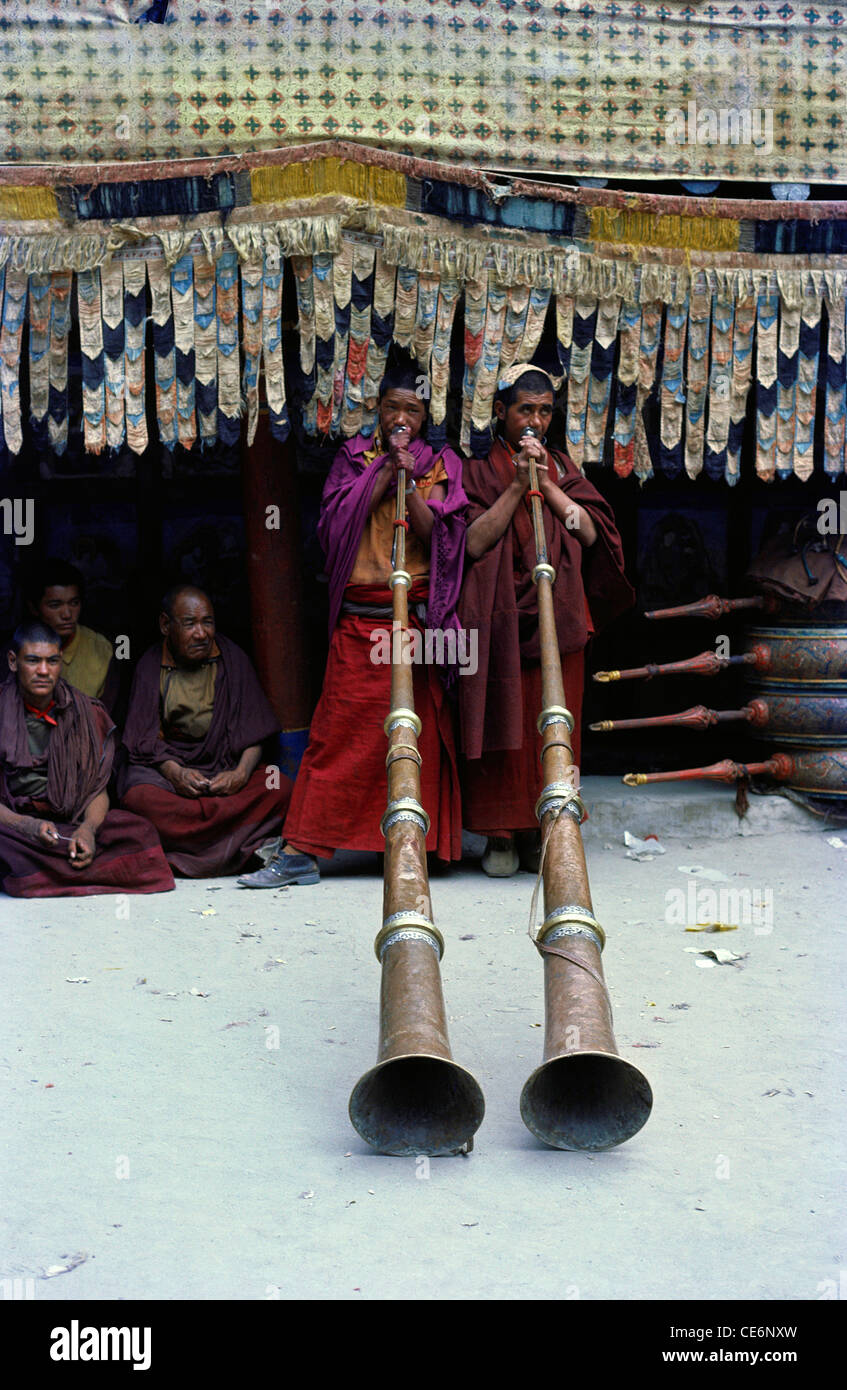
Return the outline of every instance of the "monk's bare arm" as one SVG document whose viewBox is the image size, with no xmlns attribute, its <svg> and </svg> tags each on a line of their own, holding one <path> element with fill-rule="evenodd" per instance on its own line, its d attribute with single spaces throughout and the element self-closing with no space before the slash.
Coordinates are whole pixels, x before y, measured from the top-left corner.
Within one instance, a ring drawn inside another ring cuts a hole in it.
<svg viewBox="0 0 847 1390">
<path fill-rule="evenodd" d="M 442 501 L 446 496 L 446 490 L 442 484 L 435 484 L 431 490 L 429 499 L 425 500 L 415 491 L 406 495 L 408 519 L 411 527 L 425 546 L 429 548 L 435 517 L 432 508 L 428 505 L 429 501 Z"/>
<path fill-rule="evenodd" d="M 518 457 L 514 478 L 488 510 L 472 522 L 467 533 L 466 551 L 469 558 L 477 559 L 499 541 L 509 526 L 516 511 L 529 486 L 529 476 L 528 463 Z"/>
<path fill-rule="evenodd" d="M 593 519 L 585 508 L 571 499 L 549 476 L 548 471 L 539 469 L 539 489 L 542 493 L 544 502 L 558 519 L 574 534 L 583 548 L 589 548 L 597 541 L 597 531 Z"/>
<path fill-rule="evenodd" d="M 56 843 L 58 835 L 52 822 L 15 812 L 10 808 L 0 803 L 0 825 L 17 831 L 34 841 L 50 846 Z"/>
<path fill-rule="evenodd" d="M 209 781 L 208 788 L 211 795 L 229 795 L 242 790 L 257 767 L 261 756 L 261 745 L 257 744 L 248 747 L 243 752 L 236 767 L 230 770 L 219 773 Z"/>
<path fill-rule="evenodd" d="M 100 827 L 108 812 L 110 807 L 108 792 L 104 790 L 94 797 L 85 810 L 82 824 L 89 826 L 95 834 Z"/>
</svg>

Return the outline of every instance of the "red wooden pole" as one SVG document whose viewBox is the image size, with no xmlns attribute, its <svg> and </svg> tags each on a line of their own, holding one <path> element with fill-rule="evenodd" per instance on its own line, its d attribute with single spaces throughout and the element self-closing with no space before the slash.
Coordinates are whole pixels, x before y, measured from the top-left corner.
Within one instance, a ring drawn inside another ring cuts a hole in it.
<svg viewBox="0 0 847 1390">
<path fill-rule="evenodd" d="M 281 444 L 271 437 L 267 410 L 261 410 L 253 445 L 242 442 L 242 477 L 248 577 L 251 601 L 251 624 L 257 673 L 282 727 L 280 765 L 289 776 L 295 775 L 307 741 L 311 706 L 305 646 L 301 548 L 295 455 L 290 442 Z"/>
</svg>

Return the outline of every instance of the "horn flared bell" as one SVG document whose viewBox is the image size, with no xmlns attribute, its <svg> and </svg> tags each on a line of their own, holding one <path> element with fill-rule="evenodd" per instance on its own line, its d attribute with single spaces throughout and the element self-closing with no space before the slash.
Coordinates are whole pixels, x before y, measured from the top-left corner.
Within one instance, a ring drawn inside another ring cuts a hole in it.
<svg viewBox="0 0 847 1390">
<path fill-rule="evenodd" d="M 350 1097 L 349 1114 L 354 1127 L 365 1141 L 380 1152 L 397 1156 L 445 1156 L 471 1150 L 474 1135 L 484 1118 L 485 1106 L 482 1090 L 471 1073 L 453 1061 L 449 1045 L 439 966 L 439 951 L 426 938 L 410 936 L 390 942 L 383 952 L 380 1009 L 380 1034 L 377 1064 L 360 1078 Z"/>
<path fill-rule="evenodd" d="M 644 1126 L 652 1110 L 652 1093 L 649 1084 L 638 1068 L 616 1055 L 596 1051 L 560 1055 L 542 1063 L 530 1077 L 523 1088 L 520 1105 L 522 1120 L 536 1137 L 554 1148 L 595 1152 L 607 1150 L 625 1142 Z"/>
<path fill-rule="evenodd" d="M 638 1067 L 619 1056 L 612 1028 L 611 1008 L 603 974 L 600 949 L 594 933 L 557 936 L 555 929 L 537 943 L 544 958 L 545 1036 L 543 1060 L 523 1087 L 520 1104 L 521 1118 L 534 1135 L 553 1148 L 604 1151 L 625 1142 L 642 1128 L 652 1111 L 652 1088 Z"/>
</svg>

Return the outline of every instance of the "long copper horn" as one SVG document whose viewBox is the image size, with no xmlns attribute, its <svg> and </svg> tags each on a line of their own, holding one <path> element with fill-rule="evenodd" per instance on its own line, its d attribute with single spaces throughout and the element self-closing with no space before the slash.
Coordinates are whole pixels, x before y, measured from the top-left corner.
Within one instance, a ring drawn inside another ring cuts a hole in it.
<svg viewBox="0 0 847 1390">
<path fill-rule="evenodd" d="M 745 764 L 726 759 L 709 766 L 656 773 L 629 773 L 623 776 L 622 781 L 632 787 L 660 782 L 696 780 L 710 780 L 730 783 L 741 780 L 753 775 L 768 775 L 779 781 L 787 780 L 793 772 L 795 759 L 785 754 L 776 753 L 770 759 Z"/>
<path fill-rule="evenodd" d="M 584 808 L 577 790 L 570 737 L 574 720 L 566 707 L 552 592 L 555 572 L 548 559 L 540 493 L 534 459 L 530 464 L 530 493 L 537 559 L 533 574 L 538 602 L 543 707 L 537 723 L 542 736 L 543 789 L 536 808 L 542 835 L 542 861 L 545 920 L 533 939 L 544 960 L 545 1034 L 543 1061 L 523 1087 L 519 1109 L 526 1125 L 538 1138 L 555 1148 L 602 1151 L 624 1142 L 644 1126 L 653 1105 L 650 1085 L 637 1067 L 619 1056 L 613 1032 L 611 1006 L 600 959 L 606 935 L 594 916 L 580 829 Z"/>
<path fill-rule="evenodd" d="M 685 674 L 704 676 L 713 676 L 730 667 L 740 665 L 751 666 L 760 671 L 766 671 L 769 653 L 763 648 L 757 647 L 750 651 L 735 656 L 720 657 L 713 651 L 707 650 L 691 658 L 664 664 L 650 664 L 637 668 L 595 672 L 592 677 L 595 682 L 606 683 L 629 679 L 650 678 L 659 675 Z"/>
<path fill-rule="evenodd" d="M 439 965 L 445 942 L 433 919 L 424 846 L 430 821 L 420 801 L 420 755 L 416 741 L 422 725 L 414 709 L 412 667 L 407 649 L 409 573 L 405 569 L 405 470 L 397 473 L 397 497 L 391 583 L 393 599 L 391 708 L 384 725 L 388 740 L 388 804 L 381 826 L 385 839 L 383 922 L 374 944 L 382 968 L 378 1063 L 361 1077 L 350 1096 L 349 1118 L 362 1138 L 380 1152 L 395 1155 L 446 1155 L 470 1150 L 485 1109 L 482 1091 L 472 1074 L 451 1059 Z"/>
<path fill-rule="evenodd" d="M 681 617 L 699 617 L 715 620 L 720 617 L 737 611 L 755 609 L 774 612 L 780 607 L 772 596 L 756 596 L 730 599 L 715 595 L 710 595 L 702 599 L 685 605 L 644 612 L 644 618 L 652 620 L 657 620 Z"/>
<path fill-rule="evenodd" d="M 720 723 L 744 721 L 762 727 L 766 724 L 768 712 L 766 703 L 761 700 L 754 700 L 749 704 L 737 710 L 712 710 L 702 705 L 698 705 L 677 713 L 628 719 L 602 720 L 588 726 L 592 731 L 603 732 L 648 728 L 681 727 L 702 730 Z"/>
</svg>

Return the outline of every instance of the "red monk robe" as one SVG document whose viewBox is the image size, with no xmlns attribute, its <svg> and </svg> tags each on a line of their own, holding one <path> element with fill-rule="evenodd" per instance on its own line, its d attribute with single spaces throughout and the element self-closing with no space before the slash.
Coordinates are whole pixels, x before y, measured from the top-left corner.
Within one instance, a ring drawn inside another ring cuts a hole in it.
<svg viewBox="0 0 847 1390">
<path fill-rule="evenodd" d="M 463 627 L 478 631 L 478 670 L 459 681 L 464 822 L 465 828 L 494 838 L 537 828 L 535 805 L 542 788 L 540 757 L 541 741 L 536 722 L 542 706 L 537 597 L 531 575 L 536 559 L 529 498 L 523 497 L 502 537 L 467 568 L 458 611 Z M 574 717 L 572 744 L 575 764 L 579 764 L 585 645 L 594 630 L 630 607 L 635 596 L 624 574 L 622 548 L 610 506 L 564 454 L 548 450 L 558 469 L 557 486 L 591 516 L 598 539 L 587 550 L 547 505 L 543 511 L 549 559 L 555 569 L 554 606 L 567 705 Z M 499 438 L 486 459 L 466 462 L 463 479 L 470 503 L 469 526 L 496 502 L 515 475 L 514 450 Z"/>
<path fill-rule="evenodd" d="M 285 828 L 286 843 L 306 854 L 329 859 L 336 848 L 379 852 L 385 848 L 379 821 L 385 809 L 387 745 L 383 725 L 391 704 L 391 666 L 384 660 L 375 664 L 376 636 L 392 630 L 390 577 L 395 497 L 393 486 L 372 513 L 367 510 L 374 483 L 387 457 L 382 446 L 360 436 L 341 448 L 326 483 L 319 533 L 327 555 L 335 622 L 321 697 L 312 719 L 309 743 L 296 779 Z M 423 626 L 413 614 L 417 607 L 428 627 L 446 629 L 454 623 L 464 541 L 464 506 L 460 460 L 448 447 L 437 453 L 419 438 L 409 445 L 416 462 L 414 477 L 417 490 L 426 501 L 438 482 L 447 490 L 443 501 L 429 502 L 436 514 L 432 542 L 428 551 L 409 529 L 406 568 L 415 581 L 410 592 L 410 626 Z M 417 743 L 421 756 L 421 801 L 432 821 L 425 847 L 444 862 L 461 858 L 461 803 L 451 709 L 436 667 L 416 664 L 413 668 L 415 708 L 423 727 Z"/>
<path fill-rule="evenodd" d="M 124 736 L 128 761 L 119 774 L 118 783 L 122 806 L 148 818 L 155 825 L 172 868 L 186 877 L 211 877 L 240 871 L 262 845 L 279 836 L 292 786 L 287 776 L 258 765 L 242 788 L 227 795 L 182 796 L 178 794 L 157 767 L 171 759 L 210 778 L 235 769 L 244 750 L 277 733 L 279 727 L 248 658 L 237 645 L 217 633 L 214 677 L 210 698 L 210 714 L 201 737 L 185 738 L 162 722 L 161 672 L 173 665 L 165 643 L 150 648 L 139 661 L 133 682 Z"/>
<path fill-rule="evenodd" d="M 91 803 L 105 791 L 111 773 L 115 749 L 115 728 L 104 706 L 59 679 L 54 688 L 51 705 L 43 712 L 27 708 L 13 674 L 0 688 L 0 803 L 29 820 L 21 827 L 0 826 L 0 865 L 4 866 L 3 891 L 14 897 L 46 897 L 171 891 L 175 884 L 154 828 L 147 821 L 126 811 L 109 810 L 97 829 L 95 858 L 84 867 L 75 867 L 68 857 L 68 844 Z M 50 845 L 37 837 L 38 825 L 50 821 L 61 839 Z"/>
</svg>

